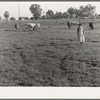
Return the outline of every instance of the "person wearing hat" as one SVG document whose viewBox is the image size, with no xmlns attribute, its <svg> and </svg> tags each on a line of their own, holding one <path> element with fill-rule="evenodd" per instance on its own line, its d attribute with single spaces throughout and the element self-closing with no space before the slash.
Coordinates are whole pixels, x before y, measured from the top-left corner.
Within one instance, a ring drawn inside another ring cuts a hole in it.
<svg viewBox="0 0 100 100">
<path fill-rule="evenodd" d="M 77 30 L 77 33 L 78 39 L 81 45 L 84 41 L 85 42 L 84 30 L 82 24 L 80 22 Z"/>
</svg>

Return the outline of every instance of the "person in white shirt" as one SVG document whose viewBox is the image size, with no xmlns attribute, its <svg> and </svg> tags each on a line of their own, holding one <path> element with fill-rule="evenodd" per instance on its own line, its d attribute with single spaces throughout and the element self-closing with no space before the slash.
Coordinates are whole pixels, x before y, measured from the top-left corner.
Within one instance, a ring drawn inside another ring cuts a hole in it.
<svg viewBox="0 0 100 100">
<path fill-rule="evenodd" d="M 82 24 L 80 22 L 78 29 L 77 28 L 77 33 L 78 39 L 81 45 L 84 41 L 85 42 L 84 30 Z"/>
</svg>

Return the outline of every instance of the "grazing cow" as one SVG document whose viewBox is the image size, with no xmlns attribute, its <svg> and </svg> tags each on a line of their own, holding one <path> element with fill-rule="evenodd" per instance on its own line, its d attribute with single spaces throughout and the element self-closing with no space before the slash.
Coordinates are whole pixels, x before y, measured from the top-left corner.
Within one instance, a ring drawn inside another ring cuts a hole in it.
<svg viewBox="0 0 100 100">
<path fill-rule="evenodd" d="M 77 33 L 78 39 L 81 45 L 84 41 L 85 42 L 84 30 L 81 23 L 80 22 L 78 29 L 77 28 Z"/>
<path fill-rule="evenodd" d="M 72 25 L 71 22 L 67 22 L 67 25 L 69 29 L 70 29 Z"/>
<path fill-rule="evenodd" d="M 91 29 L 94 29 L 93 23 L 91 22 L 90 21 L 89 26 Z"/>
<path fill-rule="evenodd" d="M 16 23 L 15 25 L 15 29 L 18 29 L 19 27 L 20 26 Z"/>
<path fill-rule="evenodd" d="M 34 27 L 35 32 L 36 31 L 39 30 L 40 32 L 40 24 L 38 22 Z"/>
<path fill-rule="evenodd" d="M 79 25 L 79 22 L 75 21 L 71 21 L 70 24 L 71 22 L 71 26 L 75 26 Z"/>
<path fill-rule="evenodd" d="M 34 28 L 36 24 L 34 23 L 27 23 L 28 29 L 33 29 L 34 32 Z"/>
<path fill-rule="evenodd" d="M 71 21 L 71 24 L 74 25 L 79 25 L 79 22 L 75 21 Z"/>
<path fill-rule="evenodd" d="M 29 29 L 32 28 L 34 32 L 35 31 L 40 30 L 40 24 L 38 23 L 34 24 L 36 23 L 29 23 L 27 24 Z"/>
</svg>

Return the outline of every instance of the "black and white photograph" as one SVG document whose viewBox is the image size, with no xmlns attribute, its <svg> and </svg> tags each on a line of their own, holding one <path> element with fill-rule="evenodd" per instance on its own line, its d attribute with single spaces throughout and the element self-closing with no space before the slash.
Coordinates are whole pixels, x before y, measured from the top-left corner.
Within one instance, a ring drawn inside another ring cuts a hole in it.
<svg viewBox="0 0 100 100">
<path fill-rule="evenodd" d="M 15 1 L 13 2 L 0 2 L 0 87 L 19 87 L 17 86 L 24 87 L 100 87 L 100 2 L 81 2 L 83 1 L 72 2 L 68 1 L 64 2 L 58 1 L 59 2 L 48 1 L 50 2 L 43 1 L 39 2 L 33 1 L 28 1 L 20 2 Z"/>
</svg>

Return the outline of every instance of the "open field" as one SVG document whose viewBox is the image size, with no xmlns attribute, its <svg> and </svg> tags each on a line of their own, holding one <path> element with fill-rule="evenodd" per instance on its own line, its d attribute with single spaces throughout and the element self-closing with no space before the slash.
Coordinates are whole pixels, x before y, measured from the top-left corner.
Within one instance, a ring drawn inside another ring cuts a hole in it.
<svg viewBox="0 0 100 100">
<path fill-rule="evenodd" d="M 60 20 L 48 20 L 44 22 L 44 20 L 37 20 L 33 22 L 39 22 L 41 25 L 40 32 L 35 32 L 28 30 L 24 24 L 28 23 L 30 21 L 18 21 L 20 28 L 17 30 L 14 29 L 14 23 L 16 23 L 16 21 L 9 21 L 11 22 L 1 21 L 0 24 L 0 86 L 65 86 L 69 87 L 78 86 L 78 87 L 83 86 L 87 86 L 91 87 L 100 86 L 100 19 L 95 19 L 95 21 L 94 25 L 95 29 L 93 30 L 89 29 L 88 24 L 89 20 L 82 20 L 84 29 L 85 29 L 86 42 L 85 42 L 82 47 L 77 40 L 76 28 L 78 27 L 74 26 L 70 30 L 66 25 L 67 20 L 64 19 Z"/>
</svg>

